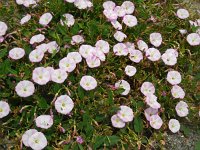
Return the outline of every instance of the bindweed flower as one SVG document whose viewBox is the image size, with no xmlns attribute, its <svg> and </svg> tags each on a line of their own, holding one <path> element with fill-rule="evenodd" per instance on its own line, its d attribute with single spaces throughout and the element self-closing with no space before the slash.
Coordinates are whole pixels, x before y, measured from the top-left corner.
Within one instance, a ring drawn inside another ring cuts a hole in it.
<svg viewBox="0 0 200 150">
<path fill-rule="evenodd" d="M 125 127 L 125 122 L 122 121 L 117 115 L 113 115 L 111 118 L 112 126 L 116 128 L 121 128 Z"/>
<path fill-rule="evenodd" d="M 163 123 L 163 122 L 159 115 L 157 113 L 156 115 L 152 115 L 150 118 L 150 124 L 152 128 L 156 129 L 160 129 Z"/>
<path fill-rule="evenodd" d="M 37 127 L 41 128 L 46 129 L 50 128 L 53 124 L 53 118 L 49 115 L 42 115 L 38 116 L 35 120 L 36 124 Z"/>
<path fill-rule="evenodd" d="M 100 51 L 106 54 L 107 53 L 109 52 L 110 48 L 109 43 L 106 41 L 102 40 L 98 40 L 95 45 L 96 50 L 99 51 Z"/>
<path fill-rule="evenodd" d="M 30 147 L 28 142 L 30 137 L 35 133 L 38 132 L 36 129 L 30 129 L 26 131 L 22 136 L 22 141 L 25 146 Z"/>
<path fill-rule="evenodd" d="M 191 46 L 195 46 L 200 45 L 200 35 L 197 33 L 192 33 L 187 36 L 187 41 Z"/>
<path fill-rule="evenodd" d="M 22 80 L 24 81 L 21 81 L 16 85 L 15 90 L 18 96 L 19 95 L 21 97 L 28 97 L 32 95 L 33 95 L 34 91 L 35 93 L 35 88 L 33 83 L 32 82 L 27 80 Z"/>
<path fill-rule="evenodd" d="M 26 7 L 30 7 L 32 5 L 36 5 L 37 3 L 37 1 L 35 0 L 16 0 L 16 3 L 19 5 L 24 5 Z"/>
<path fill-rule="evenodd" d="M 44 53 L 47 52 L 48 48 L 48 44 L 42 43 L 44 44 L 41 44 L 35 47 L 37 48 L 34 50 L 41 51 Z"/>
<path fill-rule="evenodd" d="M 181 78 L 181 74 L 177 71 L 169 71 L 167 75 L 167 80 L 170 84 L 175 85 L 179 84 L 179 82 L 180 84 L 182 79 Z"/>
<path fill-rule="evenodd" d="M 8 28 L 8 27 L 5 22 L 0 21 L 0 36 L 4 36 L 5 35 Z"/>
<path fill-rule="evenodd" d="M 150 36 L 150 40 L 151 44 L 155 46 L 155 47 L 159 47 L 162 43 L 162 35 L 159 33 L 151 33 Z"/>
<path fill-rule="evenodd" d="M 45 26 L 49 24 L 53 17 L 51 14 L 52 13 L 45 13 L 40 17 L 39 22 L 41 25 Z"/>
<path fill-rule="evenodd" d="M 157 61 L 161 58 L 161 54 L 159 50 L 154 48 L 149 48 L 149 49 L 144 52 L 146 52 L 146 56 L 149 60 L 153 61 Z"/>
<path fill-rule="evenodd" d="M 122 30 L 122 25 L 116 20 L 112 20 L 114 21 L 111 21 L 112 26 L 117 30 Z"/>
<path fill-rule="evenodd" d="M 132 2 L 128 1 L 124 1 L 121 6 L 125 11 L 126 14 L 132 14 L 134 12 L 135 8 L 134 4 Z"/>
<path fill-rule="evenodd" d="M 31 15 L 30 14 L 26 14 L 20 21 L 21 26 L 22 25 L 26 23 L 31 19 Z"/>
<path fill-rule="evenodd" d="M 105 1 L 103 4 L 103 8 L 106 10 L 114 10 L 114 9 L 116 6 L 116 4 L 112 1 Z"/>
<path fill-rule="evenodd" d="M 137 42 L 137 46 L 139 50 L 144 51 L 148 50 L 148 45 L 142 40 L 138 40 Z"/>
<path fill-rule="evenodd" d="M 154 85 L 150 82 L 144 82 L 141 87 L 140 90 L 145 96 L 149 95 L 150 94 L 154 94 L 155 93 L 155 89 Z"/>
<path fill-rule="evenodd" d="M 185 19 L 189 17 L 189 12 L 185 9 L 178 9 L 176 15 L 179 17 L 177 18 L 184 19 Z"/>
<path fill-rule="evenodd" d="M 174 119 L 170 119 L 169 123 L 168 124 L 169 128 L 171 131 L 171 132 L 175 133 L 179 131 L 180 129 L 180 124 L 178 120 Z"/>
<path fill-rule="evenodd" d="M 50 78 L 50 73 L 46 68 L 42 67 L 38 67 L 34 69 L 32 74 L 32 78 L 34 82 L 40 85 L 44 85 L 48 83 L 49 82 L 51 77 Z"/>
<path fill-rule="evenodd" d="M 178 116 L 181 117 L 186 117 L 187 116 L 189 112 L 187 103 L 183 101 L 180 101 L 176 106 L 175 108 Z"/>
<path fill-rule="evenodd" d="M 73 3 L 76 1 L 74 0 L 65 0 L 66 2 Z"/>
<path fill-rule="evenodd" d="M 45 37 L 43 34 L 37 34 L 39 35 L 34 35 L 30 40 L 30 44 L 39 43 L 43 41 L 44 41 Z"/>
<path fill-rule="evenodd" d="M 76 67 L 76 62 L 72 59 L 69 57 L 65 57 L 59 61 L 59 68 L 63 70 L 68 72 L 72 72 Z"/>
<path fill-rule="evenodd" d="M 175 57 L 178 57 L 178 51 L 174 49 L 168 49 L 164 52 L 167 53 L 173 54 Z"/>
<path fill-rule="evenodd" d="M 55 108 L 57 111 L 57 112 L 65 115 L 69 114 L 72 110 L 74 106 L 74 103 L 71 98 L 67 95 L 62 95 L 58 97 L 55 102 Z"/>
<path fill-rule="evenodd" d="M 155 109 L 150 107 L 144 110 L 144 112 L 145 116 L 148 121 L 150 121 L 150 117 L 153 115 L 159 114 L 158 113 L 158 109 Z"/>
<path fill-rule="evenodd" d="M 76 52 L 71 52 L 67 54 L 67 58 L 69 59 L 73 59 L 76 64 L 81 62 L 82 60 L 82 55 L 81 57 L 80 53 Z"/>
<path fill-rule="evenodd" d="M 127 45 L 126 46 L 126 48 L 128 51 L 130 53 L 135 50 L 135 44 L 130 42 L 127 42 L 123 44 Z"/>
<path fill-rule="evenodd" d="M 126 106 L 122 106 L 124 105 L 120 106 L 120 110 L 117 112 L 117 116 L 124 122 L 131 122 L 133 120 L 134 116 L 133 111 L 130 107 Z"/>
<path fill-rule="evenodd" d="M 130 54 L 129 57 L 130 60 L 136 63 L 139 63 L 142 59 L 143 61 L 143 55 L 141 51 L 137 50 L 132 50 L 128 53 Z"/>
<path fill-rule="evenodd" d="M 117 12 L 113 11 L 115 10 L 108 9 L 110 10 L 106 9 L 103 11 L 103 13 L 109 21 L 116 21 L 118 17 Z"/>
<path fill-rule="evenodd" d="M 79 52 L 83 58 L 88 58 L 93 56 L 93 53 L 91 52 L 93 52 L 95 48 L 90 45 L 81 45 L 79 49 Z"/>
<path fill-rule="evenodd" d="M 114 12 L 116 12 L 118 17 L 122 17 L 126 15 L 125 9 L 120 6 L 116 6 L 114 9 Z"/>
<path fill-rule="evenodd" d="M 116 54 L 114 55 L 121 56 L 127 56 L 128 55 L 128 51 L 126 45 L 122 43 L 119 43 L 113 46 L 113 52 Z"/>
<path fill-rule="evenodd" d="M 127 65 L 125 69 L 126 76 L 127 75 L 131 77 L 135 75 L 136 71 L 137 71 L 135 67 L 130 65 Z"/>
<path fill-rule="evenodd" d="M 183 99 L 185 97 L 185 93 L 183 89 L 179 86 L 178 85 L 174 85 L 171 90 L 172 95 L 174 98 L 178 98 Z"/>
<path fill-rule="evenodd" d="M 0 42 L 1 44 L 4 40 L 4 37 L 2 36 L 0 36 Z"/>
<path fill-rule="evenodd" d="M 91 76 L 86 75 L 82 77 L 80 82 L 80 86 L 87 91 L 89 91 L 95 89 L 97 86 L 97 82 L 95 78 Z"/>
<path fill-rule="evenodd" d="M 84 42 L 84 40 L 83 36 L 79 35 L 75 35 L 73 36 L 72 37 L 71 44 L 73 45 L 80 44 Z"/>
<path fill-rule="evenodd" d="M 126 34 L 124 34 L 124 33 L 120 31 L 116 31 L 114 35 L 114 37 L 118 42 L 122 42 L 123 40 L 127 38 Z"/>
<path fill-rule="evenodd" d="M 47 145 L 47 140 L 45 136 L 42 132 L 37 132 L 35 133 L 31 136 L 30 137 L 28 141 L 29 146 L 34 150 L 40 150 L 44 149 Z"/>
<path fill-rule="evenodd" d="M 48 52 L 52 54 L 55 53 L 57 53 L 60 49 L 60 48 L 57 43 L 56 41 L 51 41 L 53 42 L 50 42 L 47 44 Z"/>
<path fill-rule="evenodd" d="M 32 62 L 39 62 L 43 59 L 44 55 L 44 52 L 40 49 L 35 49 L 37 50 L 33 50 L 29 55 L 29 60 Z"/>
<path fill-rule="evenodd" d="M 25 50 L 21 48 L 14 48 L 10 50 L 9 53 L 9 57 L 15 60 L 22 59 L 20 58 L 24 57 L 25 53 Z"/>
<path fill-rule="evenodd" d="M 90 8 L 94 5 L 88 0 L 75 0 L 74 5 L 79 9 L 83 9 Z"/>
<path fill-rule="evenodd" d="M 185 29 L 179 29 L 179 32 L 183 35 L 187 33 L 187 30 Z"/>
<path fill-rule="evenodd" d="M 122 92 L 121 95 L 128 95 L 128 94 L 130 91 L 130 85 L 127 81 L 123 80 L 119 80 L 119 81 L 115 83 L 115 87 L 116 89 L 121 88 L 125 90 L 125 91 Z"/>
<path fill-rule="evenodd" d="M 163 61 L 166 65 L 172 66 L 176 64 L 177 62 L 177 57 L 174 52 L 175 51 L 177 50 L 172 49 L 168 49 L 161 57 Z"/>
<path fill-rule="evenodd" d="M 62 83 L 67 79 L 68 75 L 64 70 L 60 69 L 54 69 L 56 70 L 52 70 L 51 73 L 51 80 L 54 82 L 62 84 L 60 83 Z"/>
<path fill-rule="evenodd" d="M 157 109 L 161 107 L 161 106 L 157 101 L 157 97 L 153 94 L 148 94 L 145 99 L 146 103 L 151 107 L 154 109 Z"/>
<path fill-rule="evenodd" d="M 74 25 L 75 21 L 74 16 L 68 13 L 64 14 L 63 13 L 63 18 L 65 19 L 61 19 L 60 22 L 62 26 L 67 25 L 65 26 L 70 27 Z"/>
<path fill-rule="evenodd" d="M 8 115 L 10 111 L 10 107 L 8 103 L 4 101 L 0 101 L 0 118 L 2 118 Z"/>
<path fill-rule="evenodd" d="M 122 20 L 124 24 L 128 26 L 129 27 L 133 27 L 137 25 L 138 23 L 138 22 L 136 17 L 132 15 L 126 15 L 122 18 L 124 19 Z"/>
<path fill-rule="evenodd" d="M 89 68 L 95 68 L 100 66 L 101 62 L 99 58 L 95 56 L 91 56 L 91 57 L 86 58 L 86 62 Z"/>
</svg>

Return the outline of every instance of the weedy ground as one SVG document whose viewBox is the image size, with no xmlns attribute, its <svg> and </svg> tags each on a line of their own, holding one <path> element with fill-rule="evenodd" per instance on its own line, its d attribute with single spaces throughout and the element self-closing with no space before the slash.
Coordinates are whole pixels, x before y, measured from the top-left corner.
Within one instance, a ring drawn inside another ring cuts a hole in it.
<svg viewBox="0 0 200 150">
<path fill-rule="evenodd" d="M 115 31 L 107 21 L 103 14 L 102 0 L 93 0 L 94 7 L 90 10 L 79 10 L 69 3 L 63 3 L 63 0 L 43 0 L 37 8 L 33 9 L 16 5 L 14 0 L 0 0 L 0 20 L 6 22 L 9 27 L 9 37 L 4 43 L 0 45 L 0 99 L 7 99 L 11 106 L 12 112 L 10 115 L 0 121 L 0 149 L 20 149 L 20 144 L 21 136 L 27 129 L 35 127 L 34 120 L 34 116 L 46 113 L 52 108 L 51 102 L 58 90 L 60 94 L 70 92 L 76 106 L 73 111 L 72 117 L 65 117 L 61 115 L 54 115 L 54 126 L 44 132 L 49 143 L 47 149 L 101 149 L 164 149 L 170 140 L 166 140 L 166 134 L 170 134 L 167 126 L 169 118 L 177 118 L 175 110 L 176 101 L 170 95 L 170 88 L 165 79 L 168 67 L 161 63 L 153 63 L 146 61 L 136 65 L 138 71 L 134 78 L 128 78 L 124 73 L 124 69 L 127 64 L 134 64 L 130 60 L 124 57 L 115 57 L 112 52 L 109 53 L 105 62 L 97 69 L 88 69 L 83 61 L 79 66 L 74 73 L 70 74 L 67 80 L 64 84 L 53 84 L 49 83 L 45 86 L 37 86 L 37 91 L 32 97 L 24 99 L 19 98 L 14 91 L 15 85 L 23 79 L 31 79 L 32 71 L 36 66 L 58 66 L 59 60 L 65 56 L 69 52 L 78 50 L 78 47 L 65 49 L 64 45 L 70 42 L 72 36 L 81 32 L 84 35 L 86 43 L 93 45 L 99 39 L 103 39 L 107 41 L 113 46 L 116 42 L 113 36 Z M 198 114 L 200 102 L 200 58 L 200 47 L 191 47 L 186 41 L 185 37 L 179 33 L 179 29 L 186 29 L 192 33 L 188 20 L 181 20 L 176 18 L 175 13 L 178 8 L 188 8 L 188 4 L 174 0 L 151 0 L 147 1 L 141 0 L 134 0 L 136 10 L 134 14 L 139 19 L 139 24 L 133 28 L 127 28 L 123 31 L 128 35 L 127 41 L 134 42 L 141 37 L 144 41 L 149 41 L 149 34 L 153 32 L 160 32 L 163 37 L 163 43 L 160 50 L 162 52 L 171 47 L 178 49 L 179 53 L 178 63 L 173 68 L 181 72 L 183 79 L 181 85 L 184 89 L 186 93 L 185 101 L 190 105 L 190 115 L 186 118 L 179 118 L 181 125 L 181 131 L 177 134 L 186 136 L 190 135 L 191 127 L 195 127 L 194 131 L 199 132 L 199 118 Z M 38 19 L 45 12 L 52 12 L 54 18 L 47 30 L 42 31 L 49 40 L 56 40 L 61 47 L 60 53 L 47 58 L 39 64 L 31 64 L 27 57 L 19 61 L 11 61 L 7 56 L 10 49 L 16 46 L 25 48 L 27 55 L 33 48 L 27 43 L 33 35 L 40 33 Z M 141 84 L 146 80 L 152 81 L 155 85 L 163 109 L 161 117 L 165 122 L 161 130 L 153 130 L 148 124 L 143 113 L 145 106 L 139 89 Z M 119 130 L 112 128 L 110 118 L 116 111 L 120 104 L 125 104 L 131 106 L 135 113 L 135 117 L 134 121 L 124 128 Z M 93 75 L 97 79 L 99 84 L 97 90 L 90 92 L 86 92 L 81 89 L 79 85 L 80 78 L 85 74 Z M 113 84 L 120 79 L 126 79 L 131 85 L 131 91 L 128 97 L 122 97 L 118 93 L 111 90 L 108 85 Z M 64 28 L 59 25 L 60 17 L 65 13 L 72 13 L 76 19 L 75 25 L 70 28 Z M 21 26 L 18 21 L 27 13 L 32 14 L 33 18 L 27 25 Z M 85 142 L 81 145 L 76 143 L 74 136 L 82 135 Z M 199 14 L 195 11 L 190 11 L 190 19 L 198 18 Z M 67 130 L 64 134 L 59 131 L 60 125 Z M 116 0 L 116 4 L 121 4 L 123 0 Z M 149 19 L 152 15 L 155 19 L 154 22 Z M 165 97 L 161 96 L 163 91 L 167 93 Z M 64 146 L 63 142 L 70 142 Z M 26 105 L 22 112 L 19 111 Z"/>
</svg>

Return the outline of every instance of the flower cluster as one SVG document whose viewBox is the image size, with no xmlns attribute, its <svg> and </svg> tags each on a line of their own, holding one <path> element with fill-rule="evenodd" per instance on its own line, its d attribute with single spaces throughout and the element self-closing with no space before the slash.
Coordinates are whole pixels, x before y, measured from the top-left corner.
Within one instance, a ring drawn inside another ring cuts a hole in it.
<svg viewBox="0 0 200 150">
<path fill-rule="evenodd" d="M 18 5 L 22 5 L 26 7 L 28 7 L 33 6 L 33 7 L 37 5 L 37 3 L 41 0 L 16 0 L 16 2 Z"/>
</svg>

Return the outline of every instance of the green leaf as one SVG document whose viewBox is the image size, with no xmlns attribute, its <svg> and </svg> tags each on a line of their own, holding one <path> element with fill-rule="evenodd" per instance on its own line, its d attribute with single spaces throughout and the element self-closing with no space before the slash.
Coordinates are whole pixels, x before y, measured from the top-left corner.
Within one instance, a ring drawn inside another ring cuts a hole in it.
<svg viewBox="0 0 200 150">
<path fill-rule="evenodd" d="M 84 98 L 84 91 L 79 85 L 78 90 L 78 95 L 81 100 Z"/>
<path fill-rule="evenodd" d="M 105 140 L 105 144 L 108 146 L 112 146 L 117 144 L 120 140 L 120 137 L 114 135 L 112 136 L 107 136 L 107 140 Z"/>
<path fill-rule="evenodd" d="M 99 148 L 99 147 L 103 146 L 105 139 L 105 137 L 101 136 L 97 136 L 95 141 L 94 148 L 95 149 Z"/>
<path fill-rule="evenodd" d="M 113 99 L 113 92 L 110 90 L 108 90 L 108 101 L 109 105 L 110 105 L 114 104 Z"/>
<path fill-rule="evenodd" d="M 139 133 L 143 131 L 143 122 L 140 116 L 136 116 L 134 120 L 134 130 Z"/>
<path fill-rule="evenodd" d="M 195 150 L 200 150 L 200 141 L 199 141 L 195 143 Z"/>
</svg>

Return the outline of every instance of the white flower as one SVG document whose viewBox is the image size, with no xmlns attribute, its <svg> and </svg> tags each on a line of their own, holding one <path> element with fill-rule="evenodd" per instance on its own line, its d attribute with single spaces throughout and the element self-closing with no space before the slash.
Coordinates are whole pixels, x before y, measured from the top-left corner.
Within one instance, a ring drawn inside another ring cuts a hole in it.
<svg viewBox="0 0 200 150">
<path fill-rule="evenodd" d="M 49 54 L 50 53 L 53 54 L 53 53 L 57 53 L 60 49 L 60 48 L 56 42 L 57 41 L 51 41 L 53 42 L 49 42 L 47 45 Z"/>
<path fill-rule="evenodd" d="M 171 90 L 172 95 L 174 98 L 178 98 L 183 99 L 185 97 L 185 93 L 183 89 L 179 86 L 178 85 L 174 85 Z"/>
<path fill-rule="evenodd" d="M 80 44 L 84 42 L 84 40 L 83 36 L 79 35 L 75 35 L 73 36 L 72 37 L 71 44 L 73 45 Z"/>
<path fill-rule="evenodd" d="M 47 140 L 43 133 L 39 132 L 34 133 L 32 136 L 31 135 L 28 141 L 29 146 L 34 150 L 40 150 L 44 149 L 47 145 Z"/>
<path fill-rule="evenodd" d="M 178 9 L 177 12 L 177 16 L 181 19 L 185 19 L 189 17 L 189 12 L 185 9 Z"/>
<path fill-rule="evenodd" d="M 105 61 L 106 58 L 104 52 L 101 51 L 96 48 L 95 49 L 93 53 L 93 55 L 102 61 Z"/>
<path fill-rule="evenodd" d="M 124 19 L 122 20 L 124 24 L 125 24 L 129 27 L 133 27 L 137 25 L 138 22 L 136 17 L 132 15 L 126 15 L 122 18 Z"/>
<path fill-rule="evenodd" d="M 114 10 L 117 14 L 118 17 L 122 17 L 126 15 L 125 9 L 120 6 L 116 6 L 114 9 Z"/>
<path fill-rule="evenodd" d="M 8 103 L 4 101 L 0 101 L 0 118 L 2 118 L 8 115 L 10 111 L 10 107 Z"/>
<path fill-rule="evenodd" d="M 59 61 L 59 68 L 63 70 L 68 72 L 72 72 L 76 67 L 76 62 L 72 59 L 68 57 L 65 57 Z"/>
<path fill-rule="evenodd" d="M 181 101 L 176 105 L 175 109 L 177 113 L 178 116 L 182 117 L 186 117 L 187 116 L 189 112 L 187 103 L 183 102 L 185 101 Z"/>
<path fill-rule="evenodd" d="M 158 109 L 155 109 L 150 107 L 146 109 L 145 108 L 144 114 L 145 112 L 145 116 L 148 121 L 150 121 L 150 117 L 153 115 L 159 114 L 158 113 Z"/>
<path fill-rule="evenodd" d="M 157 115 L 152 115 L 150 118 L 150 123 L 151 127 L 153 127 L 155 129 L 160 129 L 163 123 L 163 122 L 159 115 L 155 114 Z"/>
<path fill-rule="evenodd" d="M 117 112 L 117 116 L 124 122 L 131 122 L 133 120 L 134 116 L 133 111 L 130 107 L 126 106 L 122 106 L 124 105 L 120 106 L 120 110 Z"/>
<path fill-rule="evenodd" d="M 76 0 L 74 3 L 75 6 L 79 9 L 84 9 L 92 7 L 94 5 L 88 0 Z"/>
<path fill-rule="evenodd" d="M 187 30 L 185 29 L 179 29 L 179 32 L 183 35 L 187 33 Z"/>
<path fill-rule="evenodd" d="M 65 0 L 66 2 L 73 3 L 76 1 L 74 0 Z"/>
<path fill-rule="evenodd" d="M 8 28 L 8 26 L 6 25 L 7 24 L 1 21 L 0 22 L 0 36 L 1 36 L 5 35 Z"/>
<path fill-rule="evenodd" d="M 37 48 L 34 50 L 40 51 L 44 53 L 47 52 L 48 48 L 48 44 L 42 43 L 44 44 L 41 44 L 35 47 Z"/>
<path fill-rule="evenodd" d="M 176 64 L 177 63 L 177 59 L 176 54 L 175 56 L 173 52 L 168 52 L 170 51 L 166 52 L 161 56 L 161 57 L 163 61 L 166 65 L 172 66 Z"/>
<path fill-rule="evenodd" d="M 36 5 L 36 1 L 34 0 L 24 0 L 23 4 L 25 7 L 29 7 L 31 5 Z"/>
<path fill-rule="evenodd" d="M 114 12 L 116 11 L 109 9 L 108 11 L 107 9 L 103 11 L 103 13 L 106 17 L 108 20 L 113 21 L 117 20 L 117 16 L 118 18 L 117 12 Z"/>
<path fill-rule="evenodd" d="M 160 33 L 151 33 L 150 36 L 150 40 L 151 44 L 155 46 L 155 47 L 159 47 L 161 45 L 162 41 L 162 37 Z"/>
<path fill-rule="evenodd" d="M 112 1 L 107 1 L 103 3 L 103 8 L 107 10 L 114 10 L 114 9 L 116 6 L 116 4 Z"/>
<path fill-rule="evenodd" d="M 93 68 L 99 67 L 101 63 L 100 59 L 95 56 L 91 56 L 93 57 L 86 58 L 86 62 L 88 66 L 88 67 Z"/>
<path fill-rule="evenodd" d="M 146 56 L 149 60 L 153 61 L 157 61 L 161 58 L 161 54 L 159 50 L 154 48 L 149 48 L 149 49 L 144 52 L 146 52 Z"/>
<path fill-rule="evenodd" d="M 127 43 L 123 43 L 126 45 L 126 49 L 127 49 L 129 53 L 133 53 L 131 52 L 135 50 L 135 44 L 130 42 L 125 42 Z"/>
<path fill-rule="evenodd" d="M 73 26 L 75 22 L 74 16 L 68 13 L 64 14 L 63 13 L 63 18 L 65 18 L 60 20 L 61 25 L 65 26 L 63 25 L 65 25 L 69 27 Z"/>
<path fill-rule="evenodd" d="M 50 128 L 53 124 L 53 120 L 52 116 L 48 115 L 42 115 L 38 116 L 35 120 L 36 124 L 37 127 L 41 128 L 46 129 Z"/>
<path fill-rule="evenodd" d="M 122 121 L 117 115 L 113 115 L 111 118 L 112 126 L 116 128 L 121 128 L 125 127 L 125 122 Z"/>
<path fill-rule="evenodd" d="M 157 101 L 157 97 L 153 94 L 148 94 L 145 99 L 146 103 L 151 107 L 155 109 L 157 109 L 161 107 L 161 106 Z"/>
<path fill-rule="evenodd" d="M 48 70 L 46 68 L 42 67 L 38 67 L 34 69 L 32 74 L 32 78 L 34 82 L 40 85 L 44 85 L 48 83 L 50 80 L 50 74 Z"/>
<path fill-rule="evenodd" d="M 122 25 L 116 20 L 112 20 L 114 21 L 111 21 L 112 26 L 117 30 L 122 30 Z"/>
<path fill-rule="evenodd" d="M 67 58 L 69 59 L 73 59 L 75 63 L 80 63 L 82 61 L 82 57 L 79 52 L 71 52 L 67 54 Z"/>
<path fill-rule="evenodd" d="M 200 45 L 200 35 L 196 33 L 192 33 L 187 36 L 187 41 L 191 46 L 195 46 Z"/>
<path fill-rule="evenodd" d="M 62 95 L 58 97 L 55 102 L 55 107 L 57 111 L 58 112 L 65 115 L 70 113 L 72 110 L 74 106 L 74 103 L 71 98 L 67 95 Z"/>
<path fill-rule="evenodd" d="M 140 89 L 142 93 L 146 96 L 150 94 L 154 94 L 155 93 L 155 89 L 154 85 L 150 82 L 144 82 L 141 87 L 141 89 Z"/>
<path fill-rule="evenodd" d="M 42 42 L 45 38 L 46 37 L 42 34 L 40 34 L 33 36 L 30 40 L 30 44 L 38 43 Z"/>
<path fill-rule="evenodd" d="M 164 52 L 167 53 L 172 54 L 176 57 L 178 57 L 178 51 L 174 49 L 168 49 Z"/>
<path fill-rule="evenodd" d="M 115 54 L 115 55 L 120 56 L 124 56 L 128 55 L 128 51 L 126 45 L 122 43 L 119 43 L 115 45 L 114 44 L 113 51 Z"/>
<path fill-rule="evenodd" d="M 132 50 L 131 52 L 130 50 L 130 55 L 129 56 L 130 60 L 136 63 L 139 63 L 142 59 L 143 61 L 143 55 L 141 51 L 137 50 Z"/>
<path fill-rule="evenodd" d="M 34 50 L 29 54 L 29 60 L 32 62 L 39 62 L 43 59 L 44 55 L 44 52 L 41 50 L 36 50 L 38 49 Z"/>
<path fill-rule="evenodd" d="M 29 146 L 28 142 L 30 137 L 35 133 L 38 132 L 36 129 L 30 129 L 26 131 L 22 136 L 22 141 L 25 146 L 29 147 Z"/>
<path fill-rule="evenodd" d="M 27 15 L 23 17 L 20 21 L 21 26 L 22 25 L 26 23 L 31 19 L 31 15 L 29 14 L 27 14 Z"/>
<path fill-rule="evenodd" d="M 97 86 L 97 82 L 95 78 L 91 76 L 86 75 L 82 77 L 80 82 L 80 86 L 87 91 L 95 89 Z"/>
<path fill-rule="evenodd" d="M 122 92 L 121 95 L 127 95 L 130 91 L 130 85 L 127 81 L 123 80 L 119 80 L 119 81 L 115 83 L 115 88 L 121 88 L 125 90 L 125 91 Z"/>
<path fill-rule="evenodd" d="M 126 75 L 130 76 L 130 77 L 135 75 L 136 71 L 137 71 L 135 67 L 133 66 L 127 65 L 125 69 L 125 71 Z"/>
<path fill-rule="evenodd" d="M 25 54 L 25 50 L 21 48 L 14 48 L 10 50 L 9 53 L 9 57 L 15 60 L 21 59 Z"/>
<path fill-rule="evenodd" d="M 121 7 L 125 9 L 126 14 L 132 14 L 134 12 L 135 8 L 134 4 L 132 2 L 128 1 L 124 1 L 121 6 Z"/>
<path fill-rule="evenodd" d="M 87 58 L 92 57 L 93 53 L 93 52 L 95 48 L 89 45 L 81 45 L 79 49 L 79 52 L 83 58 Z"/>
<path fill-rule="evenodd" d="M 58 83 L 62 83 L 67 79 L 68 75 L 64 70 L 60 69 L 54 69 L 56 70 L 52 70 L 51 75 L 51 80 L 54 82 Z"/>
<path fill-rule="evenodd" d="M 20 81 L 15 88 L 15 90 L 20 97 L 27 97 L 33 95 L 33 94 L 35 90 L 34 84 L 30 81 L 26 80 L 22 80 L 24 81 Z"/>
<path fill-rule="evenodd" d="M 178 120 L 174 119 L 170 119 L 169 124 L 168 123 L 169 128 L 171 131 L 171 132 L 175 133 L 179 131 L 180 129 L 180 124 Z"/>
<path fill-rule="evenodd" d="M 181 78 L 181 74 L 177 71 L 169 71 L 167 75 L 167 80 L 170 84 L 175 85 L 179 84 L 179 82 L 180 84 L 182 79 Z"/>
<path fill-rule="evenodd" d="M 49 24 L 53 17 L 52 17 L 51 13 L 45 13 L 40 17 L 39 22 L 41 25 L 45 26 Z"/>
<path fill-rule="evenodd" d="M 138 49 L 142 51 L 146 51 L 148 49 L 148 45 L 142 40 L 138 40 L 137 43 Z"/>
<path fill-rule="evenodd" d="M 124 34 L 124 33 L 120 31 L 116 31 L 114 35 L 114 37 L 118 42 L 122 42 L 123 40 L 127 38 L 126 34 Z"/>
<path fill-rule="evenodd" d="M 104 53 L 108 53 L 110 49 L 109 43 L 106 41 L 102 40 L 98 40 L 95 45 L 96 50 L 98 51 L 102 51 Z"/>
</svg>

